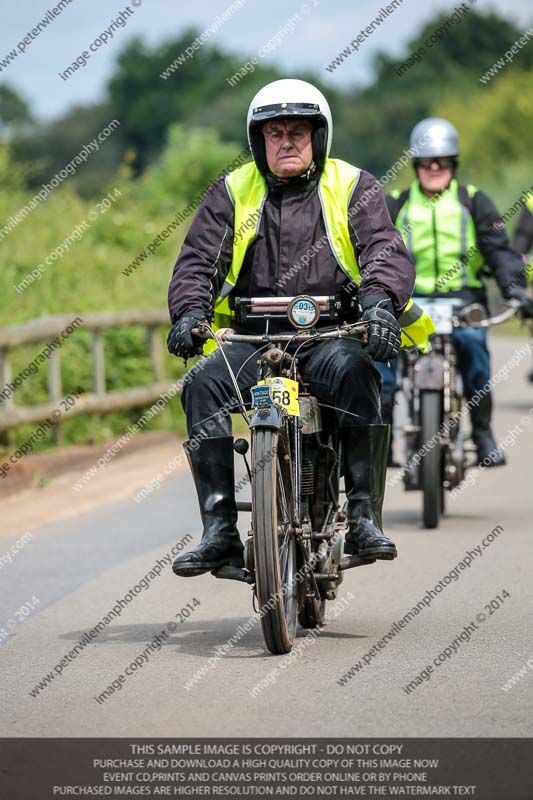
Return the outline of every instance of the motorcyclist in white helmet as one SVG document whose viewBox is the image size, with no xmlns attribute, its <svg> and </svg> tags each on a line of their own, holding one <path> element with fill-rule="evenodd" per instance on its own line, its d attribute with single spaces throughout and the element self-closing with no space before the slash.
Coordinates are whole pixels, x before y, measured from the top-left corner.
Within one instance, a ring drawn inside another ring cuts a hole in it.
<svg viewBox="0 0 533 800">
<path fill-rule="evenodd" d="M 397 230 L 391 223 L 383 194 L 374 176 L 343 161 L 329 158 L 333 128 L 330 108 L 322 92 L 307 82 L 287 78 L 266 85 L 252 100 L 247 117 L 248 135 L 253 161 L 212 184 L 196 214 L 175 265 L 169 289 L 169 305 L 172 324 L 168 339 L 169 352 L 185 358 L 201 354 L 203 348 L 190 331 L 205 319 L 217 326 L 227 324 L 242 333 L 262 332 L 265 324 L 238 326 L 233 317 L 233 298 L 309 295 L 342 296 L 346 321 L 361 317 L 371 323 L 368 347 L 350 338 L 325 341 L 299 352 L 299 371 L 319 401 L 335 408 L 343 447 L 349 530 L 346 549 L 366 557 L 390 559 L 396 556 L 396 546 L 382 531 L 381 519 L 389 428 L 380 422 L 380 376 L 373 361 L 393 357 L 400 347 L 400 328 L 397 320 L 411 296 L 415 270 Z M 216 350 L 185 384 L 182 399 L 190 438 L 186 446 L 196 486 L 204 530 L 199 546 L 174 560 L 173 570 L 179 576 L 195 576 L 227 564 L 242 565 L 242 545 L 237 528 L 232 427 L 228 415 L 216 414 L 233 396 L 233 387 L 220 351 Z M 234 343 L 223 347 L 247 404 L 251 403 L 249 389 L 256 381 L 255 344 Z M 287 320 L 270 325 L 270 331 L 290 329 Z"/>
</svg>

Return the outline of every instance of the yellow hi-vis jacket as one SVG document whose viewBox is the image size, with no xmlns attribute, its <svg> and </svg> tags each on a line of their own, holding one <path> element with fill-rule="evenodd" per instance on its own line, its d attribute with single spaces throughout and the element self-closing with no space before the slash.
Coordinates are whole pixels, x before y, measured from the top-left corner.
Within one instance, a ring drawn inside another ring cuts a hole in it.
<svg viewBox="0 0 533 800">
<path fill-rule="evenodd" d="M 259 230 L 263 208 L 268 192 L 265 178 L 253 162 L 240 167 L 226 177 L 226 185 L 234 205 L 234 231 L 240 234 L 234 236 L 231 266 L 214 306 L 214 318 L 213 329 L 231 327 L 234 317 L 228 301 L 228 296 L 235 287 L 248 248 Z M 356 167 L 339 159 L 327 159 L 318 184 L 318 189 L 329 245 L 341 268 L 355 285 L 360 286 L 361 278 L 358 264 L 350 238 L 348 223 L 348 210 L 350 198 L 358 179 L 360 170 Z M 410 300 L 399 319 L 402 330 L 402 347 L 416 346 L 423 352 L 430 350 L 429 337 L 435 330 L 430 316 Z M 204 347 L 204 353 L 208 353 L 216 348 L 215 342 L 211 340 Z"/>
</svg>

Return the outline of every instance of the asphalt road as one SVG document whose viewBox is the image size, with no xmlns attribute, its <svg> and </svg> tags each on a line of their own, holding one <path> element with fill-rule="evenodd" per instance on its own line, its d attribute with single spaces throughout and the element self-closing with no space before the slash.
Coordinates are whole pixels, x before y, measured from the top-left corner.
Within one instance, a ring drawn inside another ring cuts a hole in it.
<svg viewBox="0 0 533 800">
<path fill-rule="evenodd" d="M 32 539 L 0 571 L 0 627 L 4 628 L 0 650 L 0 679 L 3 697 L 0 730 L 2 736 L 441 736 L 533 736 L 533 670 L 527 670 L 514 687 L 504 692 L 503 685 L 533 657 L 532 614 L 533 512 L 532 451 L 533 386 L 523 379 L 531 360 L 526 356 L 497 387 L 496 431 L 500 439 L 515 428 L 506 469 L 486 470 L 457 498 L 448 500 L 448 514 L 437 531 L 424 531 L 420 525 L 420 495 L 404 493 L 399 484 L 387 489 L 385 529 L 398 545 L 397 560 L 345 572 L 336 614 L 319 635 L 306 640 L 302 630 L 292 662 L 265 652 L 249 586 L 211 578 L 177 579 L 167 565 L 111 622 L 70 661 L 59 662 L 133 586 L 188 533 L 197 539 L 200 531 L 192 480 L 188 474 L 168 481 L 140 505 L 131 500 L 104 506 L 91 513 L 34 531 Z M 437 592 L 431 603 L 386 641 L 343 686 L 337 681 L 356 663 L 443 578 L 496 529 L 493 540 Z M 505 364 L 526 339 L 494 341 L 493 371 Z M 217 660 L 208 661 L 249 620 L 251 629 Z M 407 694 L 403 689 L 448 648 L 450 653 Z M 479 614 L 476 630 L 450 646 Z M 0 539 L 1 556 L 18 537 Z M 141 665 L 127 677 L 124 670 L 137 658 Z M 36 693 L 34 688 L 50 672 L 55 676 Z M 484 608 L 499 594 L 502 599 L 497 610 Z M 96 700 L 115 680 L 115 689 L 106 699 Z M 185 686 L 203 666 L 204 672 L 193 686 Z M 160 635 L 161 647 L 150 645 Z"/>
</svg>

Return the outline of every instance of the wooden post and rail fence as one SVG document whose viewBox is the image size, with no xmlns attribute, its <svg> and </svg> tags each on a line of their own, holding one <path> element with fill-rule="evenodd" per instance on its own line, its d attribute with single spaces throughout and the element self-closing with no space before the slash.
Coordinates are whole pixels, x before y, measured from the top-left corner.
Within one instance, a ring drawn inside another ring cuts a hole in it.
<svg viewBox="0 0 533 800">
<path fill-rule="evenodd" d="M 44 422 L 53 414 L 55 423 L 60 424 L 65 416 L 71 417 L 93 413 L 107 413 L 151 404 L 172 387 L 173 382 L 166 379 L 164 367 L 165 353 L 161 340 L 160 327 L 169 324 L 168 310 L 146 310 L 92 313 L 84 313 L 75 330 L 89 330 L 92 334 L 92 391 L 80 394 L 74 405 L 65 410 L 60 403 L 64 398 L 61 377 L 61 347 L 53 349 L 48 359 L 48 403 L 22 406 L 15 403 L 12 395 L 6 399 L 0 399 L 0 432 L 4 432 L 23 424 Z M 107 391 L 103 335 L 106 330 L 131 326 L 143 326 L 147 331 L 147 345 L 153 372 L 153 382 L 148 385 L 119 390 Z M 48 344 L 66 331 L 76 318 L 72 313 L 45 317 L 0 329 L 0 392 L 13 381 L 11 362 L 11 351 L 23 346 L 39 343 Z"/>
</svg>

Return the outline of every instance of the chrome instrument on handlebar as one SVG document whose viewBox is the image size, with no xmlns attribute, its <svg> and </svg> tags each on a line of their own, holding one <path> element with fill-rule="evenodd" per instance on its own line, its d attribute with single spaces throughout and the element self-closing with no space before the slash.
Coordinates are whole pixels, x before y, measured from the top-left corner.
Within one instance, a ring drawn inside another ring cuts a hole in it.
<svg viewBox="0 0 533 800">
<path fill-rule="evenodd" d="M 285 318 L 301 333 L 283 333 L 269 334 L 268 329 L 262 334 L 239 334 L 230 328 L 219 329 L 216 334 L 206 322 L 191 332 L 202 339 L 214 338 L 220 348 L 220 343 L 243 342 L 263 344 L 269 341 L 280 343 L 294 342 L 299 343 L 309 340 L 338 338 L 357 335 L 365 344 L 368 322 L 343 322 L 333 329 L 318 330 L 314 328 L 318 320 L 337 321 L 342 310 L 346 312 L 347 308 L 333 296 L 321 296 L 300 295 L 292 297 L 235 298 L 236 321 L 242 323 L 248 320 L 264 319 L 265 321 Z"/>
</svg>

